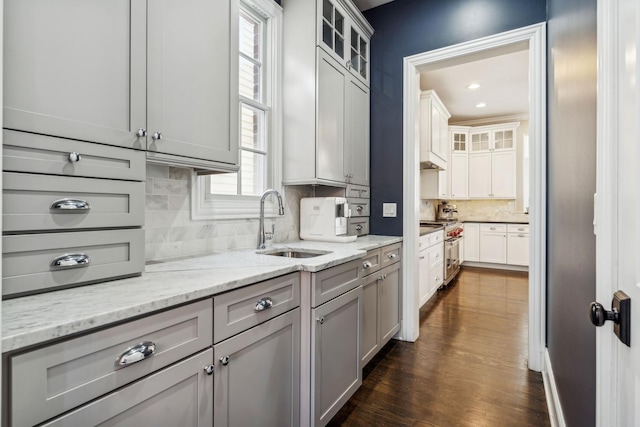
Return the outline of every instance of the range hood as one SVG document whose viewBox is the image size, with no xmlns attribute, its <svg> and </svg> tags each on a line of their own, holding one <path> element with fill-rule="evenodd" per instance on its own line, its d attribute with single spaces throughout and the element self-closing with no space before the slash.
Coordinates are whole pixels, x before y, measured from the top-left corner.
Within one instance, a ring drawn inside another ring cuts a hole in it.
<svg viewBox="0 0 640 427">
<path fill-rule="evenodd" d="M 432 152 L 422 152 L 420 160 L 420 170 L 446 170 L 446 161 L 436 154 Z"/>
</svg>

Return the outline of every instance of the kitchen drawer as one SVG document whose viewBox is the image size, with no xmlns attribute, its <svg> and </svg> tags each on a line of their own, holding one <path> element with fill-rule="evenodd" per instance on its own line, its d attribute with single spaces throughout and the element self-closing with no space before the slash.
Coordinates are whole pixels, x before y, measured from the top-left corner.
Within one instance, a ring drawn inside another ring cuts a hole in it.
<svg viewBox="0 0 640 427">
<path fill-rule="evenodd" d="M 142 226 L 144 222 L 145 194 L 145 183 L 141 182 L 122 181 L 15 173 L 3 173 L 3 232 L 96 228 Z"/>
<path fill-rule="evenodd" d="M 347 235 L 355 235 L 360 236 L 369 234 L 369 217 L 363 217 L 359 218 L 348 218 Z"/>
<path fill-rule="evenodd" d="M 512 233 L 518 233 L 520 234 L 525 233 L 529 233 L 529 224 L 507 224 L 507 232 Z"/>
<path fill-rule="evenodd" d="M 429 238 L 430 234 L 426 234 L 419 237 L 419 241 L 418 246 L 419 250 L 423 250 L 427 248 L 429 245 Z"/>
<path fill-rule="evenodd" d="M 370 199 L 365 199 L 349 198 L 348 201 L 352 217 L 370 217 Z"/>
<path fill-rule="evenodd" d="M 10 171 L 86 177 L 144 181 L 146 176 L 146 159 L 143 151 L 113 147 L 97 144 L 9 130 L 3 130 L 3 170 Z M 81 155 L 78 161 L 71 161 L 70 156 L 73 152 Z"/>
<path fill-rule="evenodd" d="M 366 186 L 359 185 L 353 184 L 348 184 L 346 190 L 346 197 L 351 198 L 370 199 L 370 187 Z"/>
<path fill-rule="evenodd" d="M 3 257 L 2 261 L 3 285 L 2 289 L 3 297 L 13 297 L 25 294 L 47 291 L 55 288 L 72 286 L 141 273 L 144 269 L 144 231 L 140 229 L 126 229 L 61 233 L 31 234 L 3 236 Z M 66 256 L 77 255 L 81 262 L 71 259 L 62 259 Z M 81 255 L 88 257 L 88 262 L 84 263 Z M 59 266 L 53 266 L 55 260 L 59 261 Z"/>
<path fill-rule="evenodd" d="M 429 283 L 436 289 L 441 286 L 444 282 L 444 263 L 441 262 L 429 268 L 429 279 L 430 277 Z"/>
<path fill-rule="evenodd" d="M 355 260 L 312 274 L 311 282 L 312 290 L 311 299 L 312 307 L 317 307 L 326 302 L 360 285 L 361 281 L 360 271 L 362 264 L 362 260 Z"/>
<path fill-rule="evenodd" d="M 369 250 L 365 256 L 361 260 L 361 276 L 363 277 L 371 274 L 378 271 L 381 267 L 381 251 L 378 247 L 378 249 Z"/>
<path fill-rule="evenodd" d="M 442 242 L 444 241 L 444 230 L 440 230 L 440 231 L 433 232 L 426 235 L 427 248 L 428 247 L 429 247 Z"/>
<path fill-rule="evenodd" d="M 381 268 L 384 268 L 388 266 L 401 260 L 402 252 L 402 248 L 401 243 L 389 245 L 381 248 Z"/>
<path fill-rule="evenodd" d="M 484 224 L 480 224 L 480 232 L 500 232 L 505 233 L 507 229 L 507 225 L 503 224 L 483 223 Z"/>
<path fill-rule="evenodd" d="M 286 275 L 234 290 L 214 297 L 214 342 L 217 343 L 223 340 L 295 308 L 300 305 L 300 273 L 292 273 Z"/>
<path fill-rule="evenodd" d="M 11 372 L 11 424 L 15 426 L 31 426 L 69 410 L 171 364 L 212 345 L 213 331 L 212 299 L 207 299 L 108 328 L 76 338 L 54 344 L 26 353 L 11 357 L 9 361 Z M 116 364 L 116 359 L 129 348 L 144 341 L 152 341 L 155 345 L 155 352 L 146 358 L 130 365 L 120 366 Z M 74 425 L 95 425 L 85 420 Z"/>
<path fill-rule="evenodd" d="M 444 259 L 444 245 L 438 245 L 432 247 L 427 250 L 428 254 L 426 255 L 428 256 L 429 268 L 433 268 L 437 263 L 443 263 Z"/>
</svg>

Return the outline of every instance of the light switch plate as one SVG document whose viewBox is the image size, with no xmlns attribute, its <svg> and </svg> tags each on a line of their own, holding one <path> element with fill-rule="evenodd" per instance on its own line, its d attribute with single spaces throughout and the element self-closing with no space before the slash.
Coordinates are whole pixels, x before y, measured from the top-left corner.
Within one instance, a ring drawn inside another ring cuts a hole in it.
<svg viewBox="0 0 640 427">
<path fill-rule="evenodd" d="M 397 217 L 397 204 L 395 203 L 383 203 L 383 217 Z"/>
</svg>

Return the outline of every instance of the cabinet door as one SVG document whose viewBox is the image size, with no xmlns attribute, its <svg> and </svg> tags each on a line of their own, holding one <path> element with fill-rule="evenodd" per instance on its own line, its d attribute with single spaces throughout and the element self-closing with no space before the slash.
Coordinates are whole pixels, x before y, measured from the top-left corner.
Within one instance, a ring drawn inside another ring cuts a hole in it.
<svg viewBox="0 0 640 427">
<path fill-rule="evenodd" d="M 468 194 L 470 198 L 486 198 L 490 197 L 491 193 L 492 176 L 491 169 L 491 153 L 483 153 L 479 154 L 469 154 L 469 165 Z"/>
<path fill-rule="evenodd" d="M 344 165 L 345 108 L 345 99 L 347 90 L 346 83 L 349 79 L 346 69 L 340 65 L 321 49 L 317 49 L 318 53 L 318 68 L 317 91 L 318 104 L 317 109 L 317 168 L 317 178 L 341 182 L 345 182 Z"/>
<path fill-rule="evenodd" d="M 344 171 L 347 176 L 345 177 L 347 182 L 354 184 L 369 186 L 369 164 L 370 142 L 369 133 L 370 129 L 369 92 L 368 88 L 358 81 L 353 77 L 349 77 L 347 81 L 347 87 L 346 110 L 347 116 L 345 122 L 346 131 L 345 140 L 345 159 Z"/>
<path fill-rule="evenodd" d="M 315 425 L 325 425 L 349 399 L 362 383 L 361 368 L 359 350 L 359 335 L 360 301 L 363 288 L 359 287 L 312 310 L 314 324 L 312 328 L 312 378 L 313 414 Z"/>
<path fill-rule="evenodd" d="M 451 157 L 450 165 L 448 169 L 451 188 L 451 198 L 458 199 L 464 199 L 468 197 L 468 158 L 467 154 L 459 154 L 453 153 Z"/>
<path fill-rule="evenodd" d="M 529 266 L 529 235 L 525 233 L 507 233 L 507 264 L 514 265 Z"/>
<path fill-rule="evenodd" d="M 380 349 L 378 313 L 379 281 L 380 274 L 375 273 L 368 276 L 363 279 L 361 307 L 360 349 L 362 366 L 366 365 Z"/>
<path fill-rule="evenodd" d="M 422 307 L 429 297 L 429 263 L 428 250 L 424 249 L 419 252 L 419 306 Z"/>
<path fill-rule="evenodd" d="M 300 416 L 300 395 L 299 391 L 300 377 L 300 309 L 297 308 L 260 325 L 254 327 L 214 346 L 216 369 L 214 383 L 214 426 L 294 426 L 299 424 Z"/>
<path fill-rule="evenodd" d="M 489 152 L 491 148 L 491 131 L 478 131 L 474 132 L 470 132 L 470 140 L 469 151 L 470 153 Z"/>
<path fill-rule="evenodd" d="M 175 155 L 224 163 L 234 165 L 238 163 L 238 142 L 237 129 L 239 105 L 238 100 L 238 18 L 237 2 L 225 0 L 157 0 L 148 3 L 148 20 L 147 79 L 148 95 L 147 99 L 148 123 L 147 149 L 151 158 L 163 158 L 155 153 Z M 152 138 L 156 132 L 161 134 L 161 139 Z"/>
<path fill-rule="evenodd" d="M 213 422 L 213 375 L 207 375 L 203 367 L 213 364 L 213 350 L 209 349 L 105 396 L 49 422 L 42 426 L 68 427 L 104 425 L 125 427 L 132 426 L 175 426 L 194 427 L 211 426 Z"/>
<path fill-rule="evenodd" d="M 401 314 L 401 263 L 397 263 L 381 270 L 380 272 L 382 279 L 379 286 L 379 310 L 380 336 L 381 346 L 383 346 L 400 330 Z"/>
<path fill-rule="evenodd" d="M 464 260 L 477 262 L 479 259 L 479 224 L 475 223 L 464 223 Z"/>
<path fill-rule="evenodd" d="M 144 141 L 135 135 L 136 129 L 145 127 L 146 115 L 145 94 L 146 0 L 100 0 L 88 2 L 81 0 L 6 0 L 4 4 L 4 128 L 139 149 L 144 149 Z"/>
<path fill-rule="evenodd" d="M 482 232 L 480 236 L 480 246 L 479 261 L 482 262 L 506 264 L 506 250 L 507 246 L 506 237 L 506 233 L 502 232 Z"/>
<path fill-rule="evenodd" d="M 351 23 L 350 28 L 350 57 L 348 67 L 352 73 L 361 81 L 368 86 L 369 80 L 369 39 L 363 35 L 356 26 Z"/>
<path fill-rule="evenodd" d="M 516 155 L 515 151 L 506 151 L 502 152 L 492 152 L 491 181 L 492 185 L 491 190 L 491 196 L 501 198 L 516 198 L 516 176 L 515 178 Z"/>
<path fill-rule="evenodd" d="M 319 0 L 317 3 L 319 21 L 317 27 L 319 32 L 318 37 L 318 45 L 334 57 L 342 66 L 346 66 L 347 48 L 347 38 L 348 34 L 347 30 L 349 26 L 347 22 L 347 13 L 337 1 L 333 0 Z"/>
<path fill-rule="evenodd" d="M 505 130 L 497 130 L 493 131 L 493 148 L 495 151 L 506 150 L 511 150 L 515 149 L 515 131 L 512 129 Z"/>
</svg>

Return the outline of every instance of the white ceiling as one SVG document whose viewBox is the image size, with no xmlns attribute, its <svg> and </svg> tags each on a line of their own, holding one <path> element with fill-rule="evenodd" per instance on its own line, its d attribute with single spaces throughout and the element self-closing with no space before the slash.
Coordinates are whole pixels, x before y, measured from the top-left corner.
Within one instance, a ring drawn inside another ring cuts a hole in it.
<svg viewBox="0 0 640 427">
<path fill-rule="evenodd" d="M 470 121 L 488 118 L 521 115 L 528 115 L 528 47 L 525 43 L 495 50 L 445 63 L 434 64 L 427 69 L 421 69 L 421 90 L 435 90 L 451 114 L 450 123 Z M 480 88 L 473 90 L 466 88 L 471 83 L 481 84 Z M 476 104 L 482 102 L 486 103 L 486 108 L 476 108 Z"/>
</svg>

